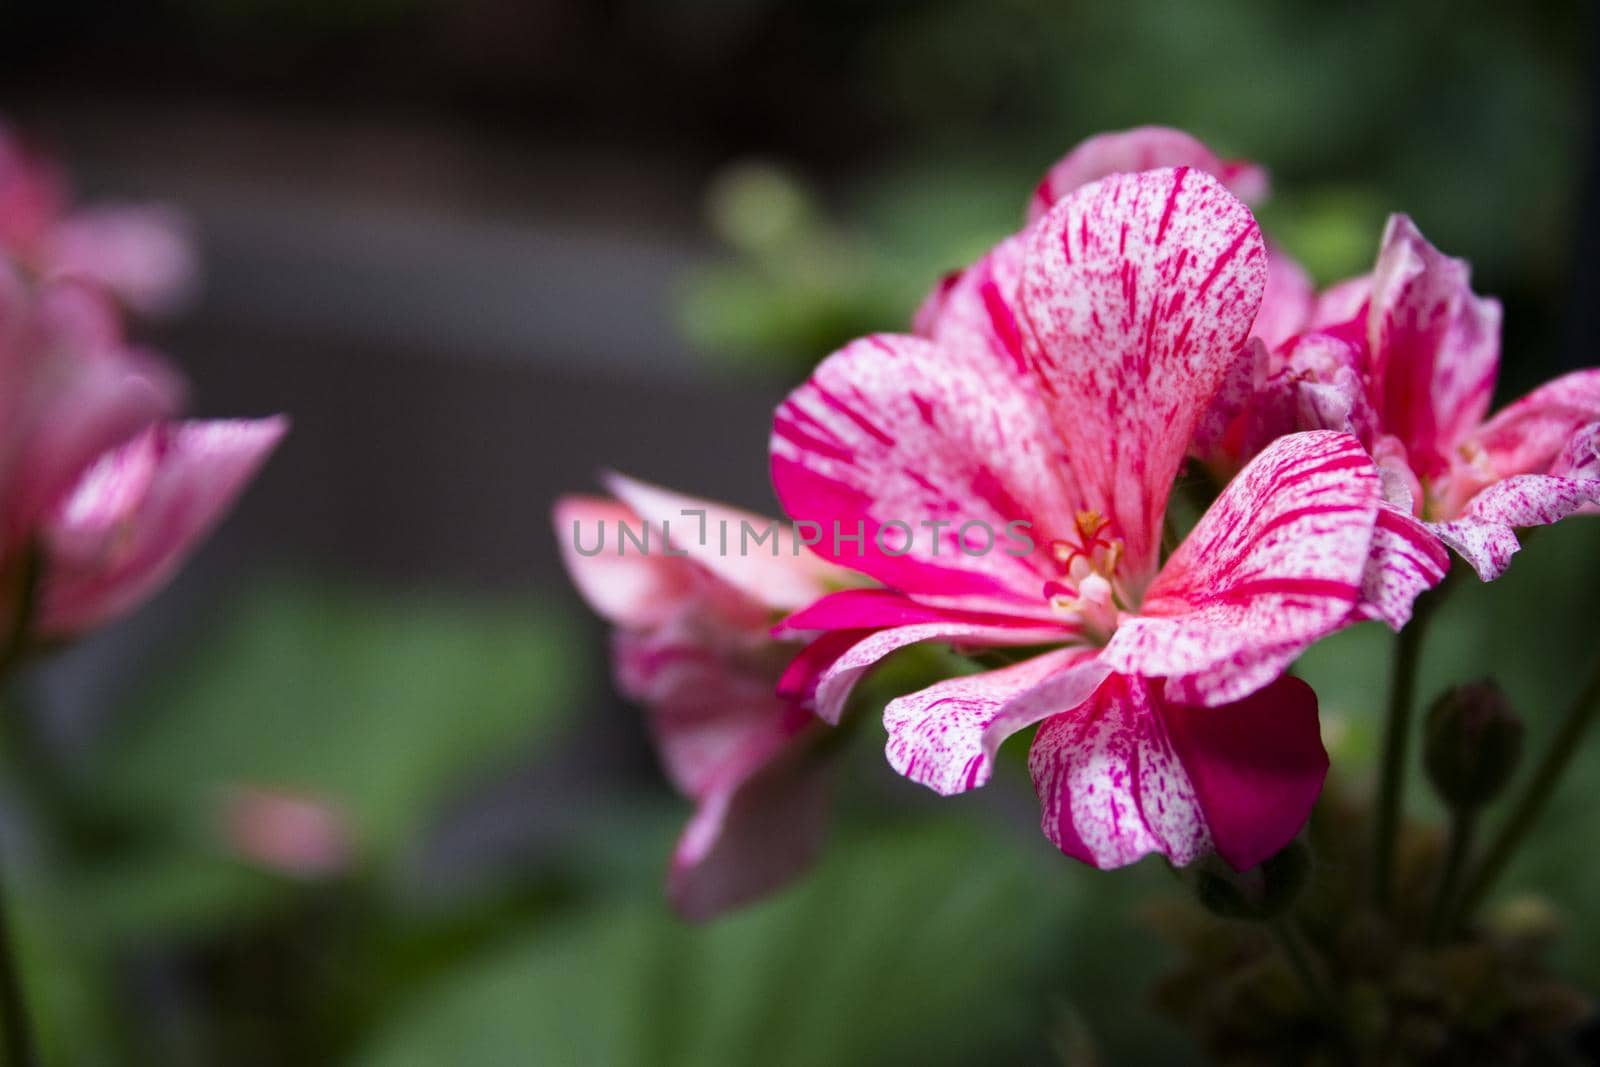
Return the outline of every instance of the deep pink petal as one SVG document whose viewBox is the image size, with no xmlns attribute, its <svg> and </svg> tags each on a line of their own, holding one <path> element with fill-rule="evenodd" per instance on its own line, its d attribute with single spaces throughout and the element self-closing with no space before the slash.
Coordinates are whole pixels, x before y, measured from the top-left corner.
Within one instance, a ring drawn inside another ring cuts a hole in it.
<svg viewBox="0 0 1600 1067">
<path fill-rule="evenodd" d="M 850 589 L 828 594 L 782 620 L 773 630 L 777 635 L 845 629 L 876 629 L 942 620 L 948 616 L 943 610 L 918 603 L 897 592 L 884 589 Z"/>
<path fill-rule="evenodd" d="M 773 629 L 776 635 L 845 629 L 875 629 L 931 622 L 960 621 L 980 625 L 1038 630 L 1041 625 L 1062 626 L 1061 622 L 1043 610 L 1035 617 L 997 614 L 931 605 L 913 600 L 897 592 L 876 588 L 843 590 L 825 596 L 786 618 Z"/>
<path fill-rule="evenodd" d="M 1201 142 L 1183 131 L 1160 126 L 1144 126 L 1092 136 L 1078 145 L 1048 170 L 1029 203 L 1029 221 L 1042 217 L 1055 203 L 1081 186 L 1111 175 L 1152 170 L 1169 167 L 1189 167 L 1215 175 L 1239 197 L 1249 202 L 1265 198 L 1269 185 L 1265 170 L 1250 162 L 1222 160 Z"/>
<path fill-rule="evenodd" d="M 920 691 L 890 701 L 883 718 L 889 735 L 885 753 L 895 771 L 946 796 L 981 786 L 989 780 L 998 746 L 1010 735 L 1048 715 L 1069 711 L 1088 698 L 1108 672 L 1093 650 L 1078 648 L 1049 652 L 1006 668 L 952 678 Z M 1049 681 L 1048 711 L 1019 716 L 1015 714 L 1017 699 L 1036 690 Z"/>
<path fill-rule="evenodd" d="M 200 540 L 219 522 L 285 434 L 289 423 L 283 416 L 256 420 L 225 420 L 162 424 L 99 459 L 52 514 L 43 533 L 46 564 L 41 586 L 38 630 L 57 637 L 76 633 L 128 611 L 163 585 Z"/>
<path fill-rule="evenodd" d="M 1279 852 L 1303 827 L 1322 788 L 1329 763 L 1320 735 L 1316 695 L 1303 681 L 1285 676 L 1240 702 L 1218 707 L 1197 707 L 1154 700 L 1169 740 L 1188 777 L 1216 852 L 1237 871 L 1250 869 Z"/>
<path fill-rule="evenodd" d="M 1368 322 L 1373 400 L 1385 431 L 1397 436 L 1406 446 L 1412 468 L 1426 480 L 1446 473 L 1455 450 L 1483 420 L 1491 399 L 1499 365 L 1500 304 L 1475 295 L 1470 288 L 1470 269 L 1465 261 L 1443 255 L 1425 239 L 1406 215 L 1393 215 L 1388 222 L 1373 279 Z"/>
<path fill-rule="evenodd" d="M 1360 618 L 1382 620 L 1397 632 L 1408 622 L 1417 596 L 1441 582 L 1449 568 L 1449 557 L 1436 535 L 1412 515 L 1409 508 L 1399 508 L 1385 501 L 1378 510 L 1367 567 L 1363 577 L 1361 601 L 1357 609 Z"/>
<path fill-rule="evenodd" d="M 1150 680 L 1112 673 L 1081 706 L 1042 721 L 1030 751 L 1029 765 L 1042 810 L 1041 826 L 1046 837 L 1068 855 L 1104 870 L 1124 866 L 1157 851 L 1182 866 L 1211 851 L 1211 838 L 1197 793 L 1168 735 Z"/>
<path fill-rule="evenodd" d="M 1055 397 L 1055 422 L 1086 505 L 1112 520 L 1113 535 L 1124 540 L 1129 574 L 1142 577 L 1154 572 L 1166 499 L 1202 413 L 1234 363 L 1254 320 L 1266 279 L 1266 256 L 1260 232 L 1248 209 L 1207 173 L 1180 168 L 1106 178 L 1066 196 L 1030 233 L 1021 298 L 1031 326 L 1029 351 L 1044 387 Z"/>
<path fill-rule="evenodd" d="M 560 498 L 553 509 L 554 530 L 567 572 L 582 597 L 597 614 L 616 625 L 639 629 L 662 623 L 673 614 L 690 594 L 692 579 L 687 562 L 681 558 L 634 550 L 643 537 L 644 523 L 629 506 L 608 499 L 573 495 Z M 624 526 L 631 531 L 631 541 L 620 532 Z"/>
<path fill-rule="evenodd" d="M 1318 431 L 1282 437 L 1238 474 L 1169 559 L 1144 600 L 1141 615 L 1120 625 L 1104 652 L 1118 672 L 1168 678 L 1167 696 L 1175 701 L 1213 705 L 1239 700 L 1272 681 L 1309 644 L 1347 623 L 1360 598 L 1381 494 L 1379 476 L 1371 459 L 1352 435 Z"/>
<path fill-rule="evenodd" d="M 776 611 L 793 610 L 821 596 L 829 586 L 854 580 L 851 575 L 824 562 L 799 543 L 789 525 L 722 504 L 691 497 L 613 473 L 604 479 L 608 489 L 650 524 L 657 538 L 653 550 L 664 554 L 667 544 L 750 599 Z"/>
<path fill-rule="evenodd" d="M 1059 627 L 1042 627 L 1032 630 L 1020 627 L 973 624 L 957 616 L 948 621 L 920 623 L 878 631 L 865 637 L 829 663 L 816 679 L 813 699 L 817 715 L 829 723 L 839 723 L 847 699 L 856 681 L 894 651 L 923 641 L 935 641 L 979 647 L 1021 647 L 1061 640 L 1065 632 Z"/>
<path fill-rule="evenodd" d="M 823 633 L 807 644 L 795 655 L 778 679 L 776 690 L 779 696 L 814 710 L 817 688 L 822 678 L 837 661 L 854 646 L 871 634 L 872 630 L 858 629 L 845 629 Z"/>
<path fill-rule="evenodd" d="M 1495 483 L 1473 497 L 1459 518 L 1429 525 L 1436 535 L 1469 562 L 1483 581 L 1491 581 L 1503 574 L 1520 545 L 1514 531 L 1519 528 L 1546 525 L 1600 503 L 1600 478 L 1578 478 L 1543 475 L 1518 475 Z"/>
<path fill-rule="evenodd" d="M 907 592 L 951 596 L 974 595 L 1036 607 L 1045 577 L 1036 554 L 1009 532 L 1072 514 L 1077 501 L 1066 482 L 1060 448 L 1029 389 L 1021 387 L 1015 372 L 980 374 L 971 363 L 922 338 L 880 334 L 856 341 L 828 358 L 777 410 L 772 441 L 772 480 L 786 513 L 821 539 L 813 547 L 819 555 Z M 1029 541 L 1045 535 L 1035 525 Z"/>
</svg>

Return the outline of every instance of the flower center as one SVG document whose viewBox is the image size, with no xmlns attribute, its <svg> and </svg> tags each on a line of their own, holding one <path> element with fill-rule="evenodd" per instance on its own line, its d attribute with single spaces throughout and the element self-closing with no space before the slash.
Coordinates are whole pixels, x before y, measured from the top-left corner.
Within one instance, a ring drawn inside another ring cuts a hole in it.
<svg viewBox="0 0 1600 1067">
<path fill-rule="evenodd" d="M 1049 548 L 1061 576 L 1044 584 L 1043 595 L 1054 611 L 1080 628 L 1088 638 L 1099 643 L 1109 640 L 1129 602 L 1117 575 L 1124 551 L 1123 540 L 1112 536 L 1109 520 L 1096 511 L 1084 510 L 1076 513 L 1074 535 L 1069 539 L 1051 541 Z"/>
<path fill-rule="evenodd" d="M 1419 503 L 1421 517 L 1433 521 L 1446 521 L 1457 517 L 1466 504 L 1478 492 L 1499 479 L 1486 449 L 1473 440 L 1458 445 L 1454 451 L 1449 467 L 1439 475 L 1421 479 L 1424 497 Z"/>
</svg>

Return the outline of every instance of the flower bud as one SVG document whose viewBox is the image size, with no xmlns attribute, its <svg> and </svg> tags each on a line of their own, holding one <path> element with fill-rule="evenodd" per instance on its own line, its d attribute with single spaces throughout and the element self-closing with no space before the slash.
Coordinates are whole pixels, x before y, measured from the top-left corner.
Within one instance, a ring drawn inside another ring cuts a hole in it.
<svg viewBox="0 0 1600 1067">
<path fill-rule="evenodd" d="M 1432 706 L 1425 725 L 1424 764 L 1435 789 L 1448 804 L 1456 808 L 1477 808 L 1493 799 L 1510 779 L 1521 752 L 1523 725 L 1496 683 L 1488 679 L 1455 687 L 1445 692 Z"/>
<path fill-rule="evenodd" d="M 1289 845 L 1254 869 L 1244 872 L 1233 872 L 1220 863 L 1200 866 L 1196 871 L 1195 891 L 1200 903 L 1214 914 L 1227 918 L 1263 921 L 1280 915 L 1293 903 L 1307 879 L 1310 865 L 1309 850 L 1298 841 L 1291 841 Z"/>
</svg>

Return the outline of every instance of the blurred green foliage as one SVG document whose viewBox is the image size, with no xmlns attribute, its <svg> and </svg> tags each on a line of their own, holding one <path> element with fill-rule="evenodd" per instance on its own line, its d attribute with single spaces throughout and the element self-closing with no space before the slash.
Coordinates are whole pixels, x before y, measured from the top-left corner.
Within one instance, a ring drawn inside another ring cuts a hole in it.
<svg viewBox="0 0 1600 1067">
<path fill-rule="evenodd" d="M 571 725 L 575 688 L 573 636 L 549 616 L 514 600 L 386 592 L 297 580 L 263 583 L 239 599 L 225 626 L 187 637 L 149 687 L 130 698 L 119 726 L 75 788 L 65 795 L 31 798 L 39 833 L 60 839 L 26 882 L 19 920 L 41 1027 L 65 1063 L 129 1062 L 122 1029 L 145 1031 L 122 988 L 129 963 L 150 956 L 210 960 L 225 972 L 271 966 L 251 959 L 253 938 L 265 935 L 304 960 L 323 959 L 348 975 L 385 962 L 414 934 L 399 918 L 412 894 L 404 861 L 452 803 L 488 776 L 538 757 Z M 283 791 L 324 804 L 349 838 L 347 862 L 320 876 L 299 876 L 254 862 L 227 833 L 228 802 L 240 788 Z M 249 990 L 257 977 L 245 972 L 232 989 L 202 980 L 180 1023 L 205 1030 L 213 1011 L 226 1023 L 230 1010 L 284 1030 L 329 1025 L 314 1019 L 273 1018 Z M 155 1041 L 150 1062 L 271 1062 L 296 1040 L 265 1041 L 257 1059 L 238 1059 L 227 1031 L 195 1037 L 191 1060 L 147 1032 L 131 1048 Z M 300 993 L 355 1016 L 332 1029 L 358 1021 L 366 996 L 323 985 L 315 965 L 296 977 Z M 332 908 L 339 936 L 317 931 Z"/>
<path fill-rule="evenodd" d="M 789 894 L 699 930 L 671 920 L 654 897 L 601 902 L 494 946 L 403 1006 L 361 1065 L 387 1067 L 459 1062 L 492 1067 L 533 1062 L 631 1065 L 736 1063 L 813 1064 L 1044 1062 L 1066 1001 L 1059 989 L 1064 972 L 1122 973 L 1111 980 L 1124 995 L 1137 996 L 1139 937 L 1131 931 L 1115 945 L 1094 942 L 1088 920 L 1126 921 L 1128 908 L 1107 906 L 1073 870 L 989 827 L 956 816 L 845 834 L 813 877 Z M 665 836 L 638 839 L 638 846 L 660 856 L 669 846 Z M 1140 1042 L 1148 1050 L 1162 1049 L 1160 1038 Z"/>
<path fill-rule="evenodd" d="M 489 1065 L 532 1062 L 629 1064 L 915 1062 L 960 1062 L 996 1042 L 1029 1043 L 1038 1037 L 1025 1009 L 974 1024 L 972 1009 L 988 1012 L 1004 990 L 1025 1003 L 1035 935 L 1058 920 L 1066 899 L 1045 897 L 1038 884 L 1048 872 L 1031 868 L 974 832 L 946 826 L 882 834 L 836 849 L 814 879 L 781 899 L 698 931 L 671 920 L 653 897 L 602 904 L 503 944 L 422 994 L 414 1010 L 398 1012 L 397 1025 L 377 1041 L 372 1067 L 400 1067 L 452 1061 Z M 658 836 L 638 844 L 661 856 L 670 842 Z M 996 923 L 1001 914 L 1022 920 Z"/>
<path fill-rule="evenodd" d="M 127 711 L 128 736 L 108 748 L 108 764 L 98 772 L 97 791 L 103 802 L 143 824 L 171 825 L 203 841 L 215 828 L 209 822 L 225 789 L 255 785 L 323 797 L 346 816 L 359 863 L 391 862 L 421 822 L 470 777 L 480 776 L 524 756 L 571 712 L 571 650 L 554 624 L 519 603 L 485 604 L 445 596 L 382 594 L 288 584 L 265 586 L 241 608 L 236 625 L 187 649 L 181 670 L 162 675 Z"/>
<path fill-rule="evenodd" d="M 904 329 L 914 305 L 943 271 L 963 265 L 1019 223 L 1027 196 L 1048 164 L 1090 133 L 1153 122 L 1188 129 L 1226 154 L 1258 160 L 1274 173 L 1275 196 L 1259 209 L 1265 230 L 1325 283 L 1369 269 L 1386 214 L 1407 211 L 1440 247 L 1474 262 L 1480 289 L 1506 297 L 1511 375 L 1519 384 L 1550 359 L 1550 339 L 1571 289 L 1565 282 L 1590 120 L 1585 97 L 1591 7 L 1561 0 L 1523 9 L 1484 2 L 1315 4 L 1249 0 L 1202 4 L 1147 0 L 1108 4 L 1000 0 L 887 6 L 861 20 L 844 53 L 866 107 L 898 135 L 839 180 L 790 179 L 782 197 L 808 196 L 806 219 L 756 247 L 742 218 L 760 217 L 747 205 L 731 219 L 726 199 L 756 200 L 774 186 L 739 184 L 740 168 L 710 190 L 712 226 L 736 256 L 686 284 L 683 318 L 689 334 L 709 351 L 745 362 L 802 369 L 859 332 Z"/>
</svg>

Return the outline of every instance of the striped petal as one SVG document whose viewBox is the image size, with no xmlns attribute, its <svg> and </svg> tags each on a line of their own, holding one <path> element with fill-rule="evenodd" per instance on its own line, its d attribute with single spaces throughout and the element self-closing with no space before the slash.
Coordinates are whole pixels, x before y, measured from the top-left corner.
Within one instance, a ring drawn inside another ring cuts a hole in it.
<svg viewBox="0 0 1600 1067">
<path fill-rule="evenodd" d="M 604 477 L 606 487 L 656 531 L 661 551 L 669 546 L 750 599 L 774 611 L 792 610 L 815 600 L 831 585 L 852 581 L 851 575 L 822 561 L 799 542 L 788 524 L 718 503 L 684 495 L 612 472 Z"/>
<path fill-rule="evenodd" d="M 1374 399 L 1384 430 L 1398 437 L 1405 446 L 1413 469 L 1426 480 L 1446 474 L 1456 448 L 1481 423 L 1488 409 L 1498 371 L 1501 309 L 1497 301 L 1476 296 L 1470 288 L 1470 269 L 1466 261 L 1445 256 L 1426 240 L 1407 216 L 1394 214 L 1389 220 L 1373 276 L 1368 325 Z"/>
<path fill-rule="evenodd" d="M 975 647 L 1022 647 L 1060 641 L 1065 635 L 1060 627 L 1043 626 L 1031 628 L 1015 625 L 999 626 L 968 621 L 953 613 L 947 620 L 916 623 L 871 632 L 829 661 L 817 665 L 813 681 L 803 680 L 792 673 L 785 676 L 785 690 L 810 689 L 817 716 L 830 723 L 838 723 L 842 717 L 846 702 L 856 682 L 883 659 L 900 648 L 927 641 L 936 641 Z"/>
<path fill-rule="evenodd" d="M 1029 767 L 1041 805 L 1041 829 L 1065 854 L 1104 870 L 1125 866 L 1155 852 L 1183 866 L 1211 851 L 1211 839 L 1194 786 L 1166 732 L 1150 681 L 1114 673 L 1079 707 L 1044 720 L 1036 734 L 1029 755 Z"/>
<path fill-rule="evenodd" d="M 1569 478 L 1600 479 L 1600 420 L 1585 426 L 1574 433 L 1551 467 L 1551 474 Z"/>
<path fill-rule="evenodd" d="M 1579 430 L 1600 419 L 1600 367 L 1570 373 L 1541 386 L 1496 414 L 1472 437 L 1469 450 L 1480 451 L 1495 476 L 1502 478 L 1520 474 L 1545 474 Z"/>
<path fill-rule="evenodd" d="M 1495 483 L 1473 497 L 1459 517 L 1451 521 L 1429 524 L 1430 530 L 1471 564 L 1481 580 L 1491 581 L 1503 574 L 1520 546 L 1515 529 L 1545 525 L 1600 504 L 1600 477 L 1572 477 L 1528 474 L 1515 476 Z"/>
<path fill-rule="evenodd" d="M 1020 387 L 1015 371 L 983 371 L 928 340 L 900 335 L 878 335 L 858 340 L 828 358 L 777 410 L 772 441 L 772 481 L 786 513 L 820 538 L 813 548 L 823 557 L 910 593 L 983 596 L 1039 609 L 1044 574 L 1028 543 L 1009 535 L 1039 525 L 1060 527 L 1056 516 L 1071 516 L 1076 505 L 1059 446 L 1030 389 Z"/>
<path fill-rule="evenodd" d="M 1319 735 L 1315 696 L 1305 683 L 1284 677 L 1245 700 L 1218 707 L 1176 705 L 1162 694 L 1159 682 L 1114 673 L 1077 709 L 1045 720 L 1035 738 L 1028 760 L 1042 808 L 1042 830 L 1064 853 L 1103 869 L 1121 867 L 1158 852 L 1181 867 L 1213 851 L 1238 870 L 1251 868 L 1282 849 L 1301 829 L 1321 788 L 1329 764 Z"/>
<path fill-rule="evenodd" d="M 1409 620 L 1417 596 L 1442 581 L 1449 568 L 1449 557 L 1436 536 L 1407 510 L 1386 502 L 1378 509 L 1367 567 L 1363 575 L 1361 599 L 1356 611 L 1361 619 L 1379 619 L 1398 632 Z"/>
<path fill-rule="evenodd" d="M 1041 655 L 1006 668 L 953 678 L 889 702 L 883 715 L 888 734 L 886 752 L 891 766 L 899 773 L 946 796 L 984 785 L 992 773 L 996 752 L 1006 738 L 1045 717 L 1072 710 L 1087 699 L 1109 672 L 1092 649 L 1064 649 Z"/>
<path fill-rule="evenodd" d="M 1170 558 L 1148 592 L 1140 616 L 1122 623 L 1103 653 L 1114 669 L 1125 673 L 1168 678 L 1167 697 L 1181 702 L 1214 705 L 1238 700 L 1275 679 L 1307 645 L 1347 623 L 1361 599 L 1381 494 L 1380 479 L 1373 462 L 1353 435 L 1316 431 L 1282 437 L 1249 464 L 1228 486 Z"/>
<path fill-rule="evenodd" d="M 1210 175 L 1182 167 L 1103 179 L 1066 197 L 1031 231 L 1022 281 L 1022 302 L 1031 326 L 1029 353 L 1045 390 L 1054 398 L 1056 431 L 1066 448 L 1085 506 L 1111 519 L 1133 575 L 1154 573 L 1166 500 L 1197 423 L 1248 337 L 1266 281 L 1266 255 L 1259 229 L 1248 209 Z"/>
</svg>

